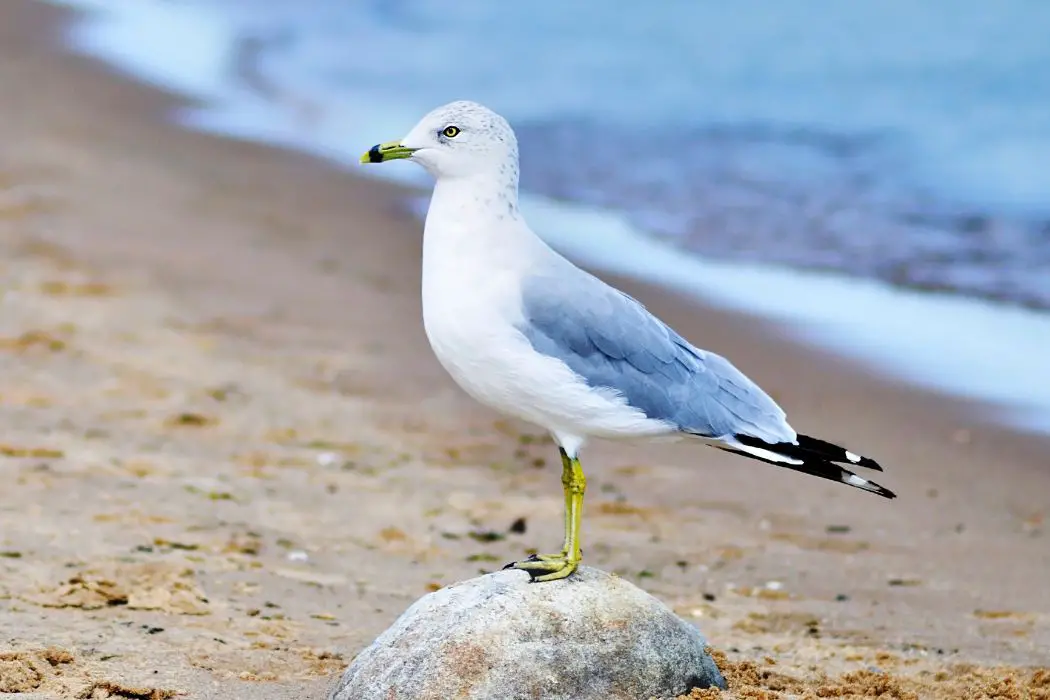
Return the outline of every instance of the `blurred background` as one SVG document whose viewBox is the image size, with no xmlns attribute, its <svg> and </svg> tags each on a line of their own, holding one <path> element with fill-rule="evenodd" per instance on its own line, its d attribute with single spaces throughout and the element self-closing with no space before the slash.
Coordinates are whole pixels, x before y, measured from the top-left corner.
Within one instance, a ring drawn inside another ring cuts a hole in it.
<svg viewBox="0 0 1050 700">
<path fill-rule="evenodd" d="M 427 175 L 414 166 L 360 167 L 357 159 L 371 144 L 402 137 L 429 109 L 459 98 L 480 101 L 509 118 L 521 141 L 523 208 L 536 232 L 581 264 L 646 280 L 784 323 L 806 338 L 923 386 L 999 404 L 1010 423 L 1050 433 L 1050 390 L 1032 377 L 1049 376 L 1050 315 L 1050 15 L 1050 4 L 1039 0 L 911 0 L 671 1 L 638 8 L 587 0 L 506 4 L 474 0 L 440 3 L 404 0 L 54 0 L 87 11 L 89 20 L 72 26 L 69 44 L 150 82 L 200 99 L 173 116 L 185 126 L 299 149 L 337 162 L 357 174 L 419 186 L 413 208 L 422 217 L 429 192 Z"/>
<path fill-rule="evenodd" d="M 352 162 L 368 143 L 400 137 L 425 111 L 455 98 L 482 101 L 511 119 L 522 141 L 524 190 L 617 211 L 639 230 L 709 256 L 832 270 L 912 287 L 939 289 L 1044 309 L 1050 308 L 1050 76 L 1050 4 L 1037 0 L 868 0 L 846 3 L 824 0 L 718 2 L 681 0 L 615 9 L 600 1 L 497 3 L 477 0 L 437 3 L 420 0 L 83 0 L 74 4 L 100 9 L 121 21 L 94 27 L 82 40 L 152 78 L 214 100 L 214 110 L 185 118 L 225 131 L 286 142 Z M 369 175 L 414 177 L 414 169 L 405 168 Z"/>
<path fill-rule="evenodd" d="M 549 444 L 532 426 L 500 420 L 457 389 L 429 350 L 420 320 L 420 237 L 431 181 L 415 164 L 360 165 L 359 156 L 377 142 L 401 138 L 432 108 L 456 99 L 476 99 L 508 117 L 522 141 L 522 212 L 539 234 L 569 257 L 641 299 L 691 341 L 729 358 L 787 408 L 794 426 L 878 458 L 898 499 L 890 503 L 835 484 L 680 446 L 594 444 L 587 561 L 633 579 L 699 624 L 740 662 L 776 653 L 778 670 L 810 679 L 873 667 L 923 676 L 921 697 L 975 697 L 960 662 L 1045 664 L 1050 632 L 1046 607 L 1050 372 L 1050 3 L 1045 0 L 666 0 L 658 3 L 369 0 L 0 0 L 0 250 L 0 471 L 0 623 L 10 640 L 77 647 L 76 674 L 107 668 L 137 687 L 177 688 L 204 697 L 261 698 L 308 697 L 421 593 L 498 566 L 561 536 L 562 503 Z M 127 601 L 168 596 L 184 610 L 132 610 Z M 959 675 L 960 693 L 941 692 L 943 672 Z"/>
</svg>

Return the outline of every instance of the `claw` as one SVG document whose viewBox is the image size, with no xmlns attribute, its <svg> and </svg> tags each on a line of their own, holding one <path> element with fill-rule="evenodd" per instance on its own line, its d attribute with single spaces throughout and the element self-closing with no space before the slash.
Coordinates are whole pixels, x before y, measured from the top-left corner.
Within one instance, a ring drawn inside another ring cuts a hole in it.
<svg viewBox="0 0 1050 700">
<path fill-rule="evenodd" d="M 565 539 L 562 551 L 557 554 L 533 554 L 525 559 L 507 564 L 503 569 L 516 569 L 528 572 L 532 582 L 543 582 L 557 580 L 566 578 L 576 571 L 582 558 L 582 554 L 579 544 L 579 534 L 586 480 L 578 460 L 568 455 L 564 449 L 560 449 L 563 467 L 562 480 L 565 498 Z"/>
<path fill-rule="evenodd" d="M 531 555 L 526 559 L 507 564 L 503 569 L 516 569 L 525 571 L 530 574 L 532 582 L 543 582 L 557 580 L 568 577 L 577 570 L 579 563 L 578 559 L 573 560 L 563 554 L 556 555 Z"/>
</svg>

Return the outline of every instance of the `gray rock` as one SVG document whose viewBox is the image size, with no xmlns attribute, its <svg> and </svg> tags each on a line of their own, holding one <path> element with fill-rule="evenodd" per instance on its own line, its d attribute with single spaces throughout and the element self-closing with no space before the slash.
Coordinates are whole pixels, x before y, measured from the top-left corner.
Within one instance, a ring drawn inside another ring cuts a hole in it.
<svg viewBox="0 0 1050 700">
<path fill-rule="evenodd" d="M 695 627 L 677 617 L 667 606 L 629 582 L 596 569 L 584 567 L 565 581 L 531 584 L 526 573 L 513 570 L 502 571 L 461 582 L 424 596 L 403 613 L 395 623 L 354 659 L 328 700 L 592 700 L 671 698 L 695 688 L 725 687 L 725 681 L 705 648 L 705 640 Z"/>
</svg>

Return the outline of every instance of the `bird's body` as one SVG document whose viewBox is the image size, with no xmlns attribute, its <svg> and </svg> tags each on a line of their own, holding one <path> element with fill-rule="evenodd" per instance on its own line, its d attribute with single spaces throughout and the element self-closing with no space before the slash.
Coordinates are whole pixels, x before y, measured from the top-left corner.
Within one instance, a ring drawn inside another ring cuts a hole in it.
<svg viewBox="0 0 1050 700">
<path fill-rule="evenodd" d="M 532 233 L 518 213 L 504 213 L 500 237 L 480 246 L 475 243 L 492 227 L 484 209 L 479 217 L 472 188 L 436 185 L 425 228 L 423 255 L 423 318 L 427 336 L 440 363 L 466 392 L 479 401 L 499 411 L 538 424 L 555 435 L 560 444 L 581 446 L 587 437 L 628 438 L 672 433 L 674 428 L 663 421 L 651 419 L 612 392 L 597 392 L 558 358 L 536 351 L 523 329 L 529 326 L 525 296 L 527 281 L 540 275 L 557 277 L 558 269 L 570 264 Z"/>
<path fill-rule="evenodd" d="M 561 448 L 566 499 L 566 541 L 562 553 L 515 563 L 542 581 L 565 577 L 579 562 L 578 533 L 585 481 L 577 456 L 587 439 L 689 438 L 756 459 L 844 483 L 891 498 L 892 492 L 843 468 L 838 463 L 881 469 L 876 463 L 830 443 L 795 433 L 780 406 L 725 358 L 697 348 L 647 311 L 640 303 L 579 268 L 550 248 L 528 227 L 518 208 L 518 153 L 513 131 L 500 116 L 475 103 L 455 102 L 431 112 L 401 142 L 377 145 L 361 159 L 373 162 L 404 157 L 417 160 L 437 178 L 425 225 L 422 282 L 423 318 L 427 336 L 440 363 L 470 396 L 499 411 L 534 423 L 549 431 Z"/>
</svg>

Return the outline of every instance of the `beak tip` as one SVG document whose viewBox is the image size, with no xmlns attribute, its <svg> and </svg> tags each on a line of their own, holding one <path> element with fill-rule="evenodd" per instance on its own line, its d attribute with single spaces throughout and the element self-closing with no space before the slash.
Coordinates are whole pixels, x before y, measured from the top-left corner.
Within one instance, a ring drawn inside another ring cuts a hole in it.
<svg viewBox="0 0 1050 700">
<path fill-rule="evenodd" d="M 365 164 L 383 162 L 383 156 L 380 150 L 380 145 L 377 144 L 362 155 L 360 159 L 360 163 Z"/>
</svg>

